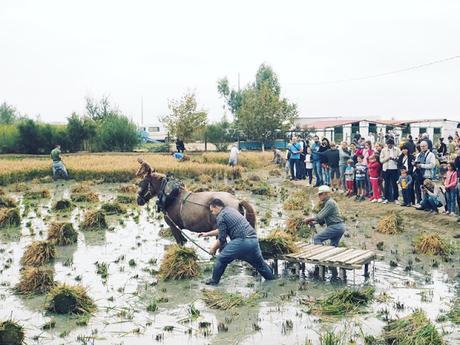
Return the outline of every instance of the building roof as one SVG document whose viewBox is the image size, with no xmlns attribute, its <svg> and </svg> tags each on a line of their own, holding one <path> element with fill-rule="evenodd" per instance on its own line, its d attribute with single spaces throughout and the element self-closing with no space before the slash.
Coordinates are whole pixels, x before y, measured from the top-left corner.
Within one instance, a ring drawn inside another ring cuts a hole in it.
<svg viewBox="0 0 460 345">
<path fill-rule="evenodd" d="M 401 127 L 414 123 L 437 122 L 441 121 L 446 122 L 450 122 L 459 123 L 459 122 L 442 118 L 433 119 L 403 120 L 393 120 L 395 119 L 386 120 L 363 118 L 335 118 L 331 117 L 325 118 L 311 117 L 313 118 L 302 117 L 304 118 L 300 118 L 295 122 L 303 129 L 309 128 L 316 129 L 321 129 L 332 128 L 340 126 L 348 125 L 359 122 L 364 121 L 371 123 Z"/>
<path fill-rule="evenodd" d="M 299 125 L 304 129 L 308 128 L 319 129 L 331 128 L 341 126 L 348 125 L 359 122 L 366 121 L 373 123 L 385 125 L 401 126 L 400 122 L 396 122 L 391 120 L 370 120 L 362 118 L 346 119 L 335 119 L 319 120 L 318 118 L 310 119 L 306 118 L 302 118 Z"/>
</svg>

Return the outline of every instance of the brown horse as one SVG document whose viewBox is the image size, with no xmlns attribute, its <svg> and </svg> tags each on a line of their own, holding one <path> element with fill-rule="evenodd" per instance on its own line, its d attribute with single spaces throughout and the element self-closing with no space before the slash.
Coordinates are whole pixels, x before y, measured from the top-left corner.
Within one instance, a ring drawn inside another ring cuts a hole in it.
<svg viewBox="0 0 460 345">
<path fill-rule="evenodd" d="M 166 222 L 170 228 L 178 244 L 183 244 L 187 241 L 179 229 L 186 229 L 195 232 L 206 232 L 215 229 L 215 219 L 210 212 L 209 208 L 209 204 L 212 199 L 217 198 L 221 199 L 227 207 L 231 207 L 237 209 L 242 215 L 243 213 L 249 222 L 255 229 L 256 215 L 253 206 L 246 201 L 237 199 L 234 195 L 226 192 L 191 192 L 181 187 L 178 192 L 168 204 L 164 212 Z M 141 202 L 137 201 L 141 205 L 148 201 L 154 196 L 158 196 L 163 182 L 166 176 L 158 173 L 153 173 L 139 184 L 138 201 L 141 197 Z"/>
</svg>

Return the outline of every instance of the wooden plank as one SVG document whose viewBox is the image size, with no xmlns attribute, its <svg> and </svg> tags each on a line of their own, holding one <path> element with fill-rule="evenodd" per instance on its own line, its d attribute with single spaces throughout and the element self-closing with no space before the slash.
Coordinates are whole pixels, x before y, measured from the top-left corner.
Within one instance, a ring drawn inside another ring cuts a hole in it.
<svg viewBox="0 0 460 345">
<path fill-rule="evenodd" d="M 356 250 L 352 249 L 346 249 L 346 251 L 345 251 L 327 259 L 326 261 L 329 262 L 334 262 L 337 260 L 335 259 L 340 260 L 340 258 L 348 255 L 349 254 L 353 253 Z"/>
<path fill-rule="evenodd" d="M 303 259 L 308 259 L 313 256 L 323 252 L 331 250 L 332 249 L 328 246 L 320 246 L 316 248 L 314 248 L 306 253 L 302 253 L 302 254 L 300 257 Z"/>
<path fill-rule="evenodd" d="M 365 250 L 353 250 L 353 252 L 340 256 L 340 255 L 334 258 L 333 261 L 333 262 L 337 262 L 346 263 L 346 261 L 361 255 L 368 251 Z M 332 258 L 330 261 L 332 262 Z"/>
<path fill-rule="evenodd" d="M 316 245 L 312 244 L 306 244 L 302 246 L 297 246 L 297 248 L 299 249 L 299 253 L 301 251 L 309 250 L 308 249 L 313 247 Z"/>
<path fill-rule="evenodd" d="M 325 246 L 319 245 L 311 245 L 313 246 L 306 248 L 308 249 L 302 250 L 299 252 L 294 253 L 290 254 L 289 255 L 293 257 L 299 257 L 301 255 L 306 255 L 312 251 L 317 249 L 318 248 L 322 248 Z"/>
<path fill-rule="evenodd" d="M 369 252 L 364 254 L 346 262 L 348 264 L 352 264 L 350 265 L 356 264 L 360 264 L 362 265 L 366 260 L 374 257 L 375 255 L 375 253 L 371 251 Z"/>
<path fill-rule="evenodd" d="M 317 261 L 321 261 L 336 255 L 343 252 L 347 250 L 346 248 L 334 248 L 329 251 L 319 254 L 309 258 L 310 260 Z"/>
</svg>

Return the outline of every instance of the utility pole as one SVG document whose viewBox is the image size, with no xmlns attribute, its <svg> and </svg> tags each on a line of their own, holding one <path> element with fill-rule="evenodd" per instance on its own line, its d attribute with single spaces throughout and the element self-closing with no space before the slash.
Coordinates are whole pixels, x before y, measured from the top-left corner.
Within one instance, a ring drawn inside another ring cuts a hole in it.
<svg viewBox="0 0 460 345">
<path fill-rule="evenodd" d="M 143 108 L 143 96 L 141 96 L 141 126 L 145 125 L 144 124 Z"/>
</svg>

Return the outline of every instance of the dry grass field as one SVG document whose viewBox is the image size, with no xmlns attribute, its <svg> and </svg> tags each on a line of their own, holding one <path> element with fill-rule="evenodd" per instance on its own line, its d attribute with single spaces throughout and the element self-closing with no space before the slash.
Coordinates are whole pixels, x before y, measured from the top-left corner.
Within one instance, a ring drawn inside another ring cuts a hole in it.
<svg viewBox="0 0 460 345">
<path fill-rule="evenodd" d="M 240 155 L 239 165 L 234 172 L 232 168 L 227 165 L 228 153 L 206 153 L 198 155 L 191 155 L 189 160 L 181 162 L 166 154 L 147 153 L 142 155 L 158 172 L 165 173 L 170 172 L 181 178 L 194 178 L 204 174 L 219 177 L 229 176 L 233 174 L 240 175 L 245 168 L 259 168 L 268 164 L 272 156 L 270 152 L 263 153 L 259 152 L 245 152 Z M 131 180 L 138 167 L 135 154 L 129 153 L 115 153 L 113 154 L 86 154 L 64 155 L 63 159 L 71 178 L 78 180 L 101 179 L 107 182 L 125 182 Z M 25 181 L 45 177 L 51 175 L 51 161 L 48 157 L 18 156 L 0 156 L 0 185 Z"/>
</svg>

